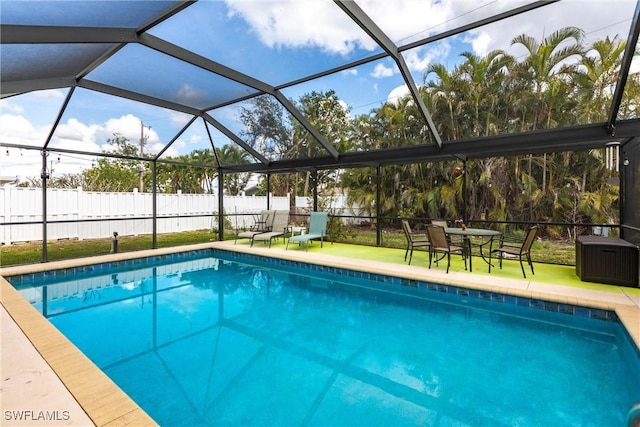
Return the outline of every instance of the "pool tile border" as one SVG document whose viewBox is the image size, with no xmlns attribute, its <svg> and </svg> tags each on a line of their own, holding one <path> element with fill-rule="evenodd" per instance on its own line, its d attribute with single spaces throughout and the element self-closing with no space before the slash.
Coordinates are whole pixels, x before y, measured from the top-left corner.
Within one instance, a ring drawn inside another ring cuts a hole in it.
<svg viewBox="0 0 640 427">
<path fill-rule="evenodd" d="M 370 280 L 382 283 L 458 295 L 480 300 L 491 301 L 582 317 L 616 322 L 620 321 L 615 311 L 581 306 L 567 303 L 561 303 L 528 297 L 517 296 L 482 290 L 471 289 L 454 285 L 435 283 L 382 274 L 316 264 L 261 255 L 236 252 L 215 248 L 182 252 L 106 262 L 90 265 L 71 267 L 41 272 L 27 273 L 5 277 L 11 284 L 18 288 L 26 283 L 60 277 L 70 274 L 87 273 L 99 273 L 104 270 L 110 270 L 120 267 L 140 267 L 167 261 L 176 262 L 214 255 L 233 257 L 234 261 L 243 260 L 262 263 L 267 262 L 285 267 L 292 267 L 311 272 L 330 274 L 356 279 Z"/>
<path fill-rule="evenodd" d="M 619 322 L 620 320 L 615 311 L 598 308 L 593 308 L 566 303 L 561 303 L 528 297 L 509 295 L 501 293 L 467 288 L 455 285 L 443 284 L 428 282 L 422 280 L 412 279 L 348 269 L 341 267 L 334 267 L 258 255 L 234 252 L 218 249 L 212 249 L 214 254 L 232 254 L 237 257 L 251 261 L 263 262 L 267 259 L 271 262 L 282 266 L 299 268 L 313 272 L 334 274 L 351 278 L 370 280 L 383 283 L 463 296 L 481 300 L 497 302 L 538 309 L 553 312 L 600 320 Z"/>
</svg>

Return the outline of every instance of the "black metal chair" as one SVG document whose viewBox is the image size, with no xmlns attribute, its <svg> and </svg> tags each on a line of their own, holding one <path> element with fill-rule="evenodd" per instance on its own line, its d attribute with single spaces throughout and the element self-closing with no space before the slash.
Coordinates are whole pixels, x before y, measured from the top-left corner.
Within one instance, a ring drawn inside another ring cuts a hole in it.
<svg viewBox="0 0 640 427">
<path fill-rule="evenodd" d="M 463 236 L 455 236 L 453 237 L 447 234 L 447 238 L 450 244 L 452 244 L 455 246 L 464 246 L 464 240 Z M 447 220 L 441 219 L 434 219 L 436 220 L 431 220 L 431 224 L 437 226 L 444 227 L 442 228 L 447 228 L 448 224 Z"/>
<path fill-rule="evenodd" d="M 428 238 L 425 232 L 413 232 L 407 220 L 402 220 L 402 225 L 405 236 L 407 240 L 407 245 L 404 260 L 407 261 L 407 255 L 409 255 L 409 265 L 410 265 L 414 248 L 421 247 L 428 247 L 430 246 Z"/>
<path fill-rule="evenodd" d="M 506 255 L 510 255 L 514 258 L 518 256 L 524 278 L 526 278 L 526 275 L 523 263 L 523 257 L 526 257 L 528 263 L 531 269 L 532 274 L 535 274 L 533 265 L 531 259 L 530 252 L 535 239 L 538 227 L 533 225 L 529 229 L 526 237 L 520 246 L 514 246 L 513 242 L 508 242 L 504 240 L 504 236 L 500 241 L 500 247 L 490 250 L 489 259 L 489 272 L 491 272 L 491 260 L 494 253 L 498 254 L 500 268 L 502 269 L 502 262 Z"/>
<path fill-rule="evenodd" d="M 462 246 L 451 245 L 443 227 L 435 225 L 429 225 L 427 228 L 427 233 L 430 243 L 429 264 L 429 268 L 431 268 L 432 258 L 434 254 L 438 253 L 446 254 L 447 258 L 447 274 L 450 268 L 451 254 L 454 253 L 458 253 L 462 255 L 465 266 L 465 270 L 467 269 L 466 256 L 466 249 Z M 436 263 L 439 262 L 437 258 Z"/>
</svg>

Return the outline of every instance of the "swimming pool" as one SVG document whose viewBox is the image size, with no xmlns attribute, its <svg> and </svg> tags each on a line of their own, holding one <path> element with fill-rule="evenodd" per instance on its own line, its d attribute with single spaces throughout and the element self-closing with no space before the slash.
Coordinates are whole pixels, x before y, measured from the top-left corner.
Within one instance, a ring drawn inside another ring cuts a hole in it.
<svg viewBox="0 0 640 427">
<path fill-rule="evenodd" d="M 554 425 L 624 425 L 627 410 L 640 396 L 639 358 L 613 313 L 379 275 L 267 259 L 216 251 L 201 251 L 177 256 L 135 260 L 119 265 L 92 266 L 61 273 L 10 278 L 15 287 L 162 425 L 403 425 L 549 425 L 550 418 Z"/>
</svg>

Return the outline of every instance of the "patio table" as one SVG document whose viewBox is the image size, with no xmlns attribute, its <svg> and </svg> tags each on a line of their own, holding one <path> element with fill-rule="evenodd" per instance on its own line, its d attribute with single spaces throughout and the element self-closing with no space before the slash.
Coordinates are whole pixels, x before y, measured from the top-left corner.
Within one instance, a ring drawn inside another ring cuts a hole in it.
<svg viewBox="0 0 640 427">
<path fill-rule="evenodd" d="M 469 259 L 469 271 L 472 272 L 471 237 L 480 237 L 484 239 L 479 245 L 481 258 L 488 264 L 490 263 L 483 254 L 483 246 L 487 244 L 491 245 L 495 236 L 499 236 L 503 233 L 499 231 L 489 229 L 471 228 L 465 228 L 465 229 L 453 227 L 446 227 L 444 232 L 448 235 L 455 235 L 462 236 L 468 247 Z M 484 238 L 489 238 L 485 240 Z"/>
</svg>

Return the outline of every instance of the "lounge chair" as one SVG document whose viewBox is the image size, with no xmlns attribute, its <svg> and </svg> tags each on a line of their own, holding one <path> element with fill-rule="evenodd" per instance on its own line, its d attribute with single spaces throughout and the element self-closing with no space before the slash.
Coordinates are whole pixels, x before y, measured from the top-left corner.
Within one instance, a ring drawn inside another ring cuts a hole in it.
<svg viewBox="0 0 640 427">
<path fill-rule="evenodd" d="M 532 274 L 534 274 L 534 269 L 530 255 L 530 252 L 536 236 L 537 230 L 537 226 L 531 226 L 528 231 L 527 236 L 519 247 L 514 246 L 513 243 L 506 242 L 501 238 L 500 247 L 495 249 L 490 250 L 489 261 L 489 272 L 491 272 L 491 258 L 494 253 L 498 254 L 500 268 L 502 268 L 502 261 L 506 255 L 510 255 L 514 258 L 518 256 L 524 278 L 526 278 L 526 275 L 523 263 L 523 257 L 526 257 L 528 263 L 531 269 Z"/>
<path fill-rule="evenodd" d="M 310 214 L 309 227 L 309 233 L 289 237 L 285 249 L 287 249 L 290 242 L 298 242 L 299 245 L 306 243 L 307 252 L 311 241 L 314 240 L 320 239 L 322 248 L 324 239 L 327 235 L 327 228 L 328 216 L 327 212 L 313 212 Z"/>
<path fill-rule="evenodd" d="M 238 239 L 251 239 L 257 234 L 263 233 L 272 230 L 272 226 L 274 214 L 274 210 L 262 210 L 260 216 L 255 222 L 248 230 L 237 232 L 236 233 L 234 244 L 236 244 Z"/>
<path fill-rule="evenodd" d="M 427 234 L 429 238 L 430 245 L 429 260 L 429 269 L 431 266 L 433 255 L 439 252 L 447 255 L 447 268 L 446 272 L 448 273 L 450 265 L 451 255 L 453 253 L 460 253 L 463 257 L 466 271 L 467 267 L 466 262 L 466 251 L 464 247 L 460 246 L 451 245 L 450 241 L 447 238 L 444 228 L 436 225 L 429 225 L 427 228 Z M 437 258 L 436 263 L 439 261 Z"/>
<path fill-rule="evenodd" d="M 254 242 L 259 241 L 269 242 L 269 247 L 271 247 L 272 240 L 277 237 L 284 236 L 289 222 L 289 210 L 274 210 L 272 225 L 270 231 L 265 232 L 256 234 L 252 237 L 251 246 L 253 246 Z"/>
<path fill-rule="evenodd" d="M 424 232 L 413 232 L 407 220 L 402 220 L 402 225 L 405 236 L 407 240 L 407 245 L 404 260 L 406 261 L 409 254 L 409 265 L 411 264 L 412 256 L 414 248 L 423 247 L 429 248 L 430 245 L 427 234 Z"/>
</svg>

